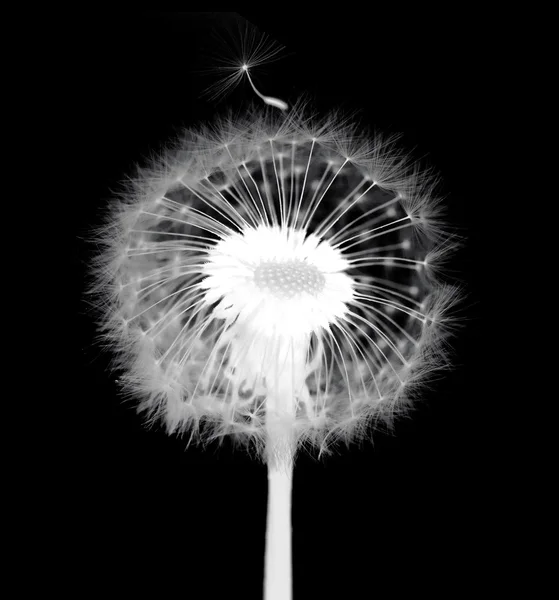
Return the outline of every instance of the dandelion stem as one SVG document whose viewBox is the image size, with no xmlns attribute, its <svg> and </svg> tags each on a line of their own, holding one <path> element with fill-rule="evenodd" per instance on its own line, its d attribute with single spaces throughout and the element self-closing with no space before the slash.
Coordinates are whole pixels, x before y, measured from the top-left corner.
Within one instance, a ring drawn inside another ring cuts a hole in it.
<svg viewBox="0 0 559 600">
<path fill-rule="evenodd" d="M 268 491 L 264 582 L 264 600 L 292 600 L 292 532 L 291 517 L 293 458 L 290 454 L 281 464 L 276 459 L 268 462 Z"/>
</svg>

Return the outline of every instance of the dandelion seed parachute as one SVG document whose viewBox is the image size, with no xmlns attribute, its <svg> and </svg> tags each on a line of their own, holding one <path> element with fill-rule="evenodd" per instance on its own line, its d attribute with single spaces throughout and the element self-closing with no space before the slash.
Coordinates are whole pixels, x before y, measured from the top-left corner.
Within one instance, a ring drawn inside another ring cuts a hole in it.
<svg viewBox="0 0 559 600">
<path fill-rule="evenodd" d="M 250 74 L 251 70 L 265 64 L 279 60 L 285 48 L 265 34 L 259 33 L 251 27 L 245 26 L 244 31 L 240 31 L 241 47 L 236 51 L 232 49 L 231 54 L 238 58 L 231 58 L 227 55 L 216 57 L 219 66 L 211 72 L 216 71 L 222 76 L 202 93 L 209 99 L 217 100 L 230 92 L 246 77 L 254 92 L 268 105 L 284 110 L 288 108 L 288 104 L 277 98 L 263 95 L 256 87 Z"/>
<path fill-rule="evenodd" d="M 352 126 L 335 114 L 319 122 L 305 115 L 301 103 L 283 114 L 255 107 L 243 117 L 224 119 L 186 135 L 132 183 L 126 196 L 113 208 L 96 236 L 103 248 L 95 263 L 96 291 L 100 293 L 101 327 L 108 344 L 116 348 L 125 391 L 140 398 L 139 408 L 152 422 L 163 419 L 169 432 L 188 433 L 192 441 L 232 438 L 256 450 L 262 460 L 279 460 L 304 445 L 328 452 L 336 440 L 348 442 L 363 437 L 372 421 L 388 420 L 408 406 L 418 385 L 444 363 L 445 341 L 449 331 L 449 312 L 457 300 L 457 289 L 437 282 L 434 275 L 452 247 L 441 228 L 441 211 L 430 175 L 421 174 L 397 149 L 394 139 L 375 136 L 363 140 Z M 269 439 L 275 439 L 273 458 L 265 453 Z"/>
</svg>

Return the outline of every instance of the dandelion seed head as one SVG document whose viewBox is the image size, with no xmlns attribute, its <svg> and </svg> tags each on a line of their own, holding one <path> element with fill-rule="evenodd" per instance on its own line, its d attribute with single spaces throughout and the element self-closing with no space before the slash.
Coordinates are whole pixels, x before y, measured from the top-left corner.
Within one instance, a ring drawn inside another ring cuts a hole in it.
<svg viewBox="0 0 559 600">
<path fill-rule="evenodd" d="M 96 239 L 104 248 L 95 262 L 95 291 L 99 295 L 100 328 L 117 355 L 123 387 L 139 397 L 139 406 L 152 422 L 162 418 L 170 432 L 191 432 L 191 439 L 202 439 L 201 424 L 206 423 L 206 439 L 233 438 L 256 446 L 261 456 L 269 432 L 280 430 L 293 447 L 315 447 L 325 452 L 339 439 L 349 442 L 366 434 L 368 425 L 406 410 L 420 385 L 445 363 L 445 342 L 452 327 L 451 311 L 460 296 L 456 289 L 435 280 L 455 243 L 444 234 L 431 182 L 395 149 L 393 138 L 361 138 L 353 127 L 335 115 L 321 122 L 307 117 L 298 104 L 286 114 L 251 108 L 245 117 L 225 120 L 186 135 L 135 181 L 128 196 L 110 212 Z"/>
</svg>

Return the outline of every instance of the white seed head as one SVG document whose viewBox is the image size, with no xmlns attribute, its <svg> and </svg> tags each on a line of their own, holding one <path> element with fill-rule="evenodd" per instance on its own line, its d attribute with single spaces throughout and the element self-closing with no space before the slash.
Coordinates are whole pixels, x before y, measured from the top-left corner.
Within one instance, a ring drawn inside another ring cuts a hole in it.
<svg viewBox="0 0 559 600">
<path fill-rule="evenodd" d="M 293 448 L 304 443 L 327 451 L 335 439 L 350 441 L 366 434 L 367 425 L 405 410 L 418 384 L 445 362 L 443 352 L 450 322 L 449 312 L 458 300 L 457 290 L 434 280 L 452 246 L 443 234 L 432 183 L 394 149 L 394 139 L 362 139 L 336 116 L 317 123 L 302 115 L 300 104 L 289 112 L 274 114 L 254 108 L 246 118 L 222 121 L 210 128 L 189 133 L 134 183 L 129 195 L 109 215 L 97 238 L 105 247 L 95 262 L 96 292 L 100 294 L 101 327 L 117 352 L 126 390 L 139 396 L 140 406 L 152 420 L 162 418 L 170 431 L 191 432 L 191 439 L 220 439 L 227 435 L 254 445 L 262 457 L 267 436 L 280 432 Z"/>
</svg>

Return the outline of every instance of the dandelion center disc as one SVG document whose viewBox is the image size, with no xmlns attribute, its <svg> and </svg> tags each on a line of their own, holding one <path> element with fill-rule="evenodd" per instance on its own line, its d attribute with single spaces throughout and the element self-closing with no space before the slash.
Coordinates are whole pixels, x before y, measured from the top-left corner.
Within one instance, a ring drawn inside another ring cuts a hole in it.
<svg viewBox="0 0 559 600">
<path fill-rule="evenodd" d="M 324 289 L 325 279 L 323 274 L 314 266 L 298 260 L 290 260 L 286 262 L 273 261 L 261 263 L 254 272 L 254 280 L 257 286 L 262 289 L 267 289 L 273 295 L 279 298 L 290 299 L 304 292 L 313 295 L 320 293 Z"/>
<path fill-rule="evenodd" d="M 206 289 L 205 303 L 210 304 L 217 303 L 213 309 L 214 316 L 235 324 L 235 328 L 242 326 L 251 330 L 254 334 L 270 337 L 298 338 L 327 327 L 337 319 L 342 318 L 353 295 L 354 282 L 345 272 L 347 263 L 327 242 L 292 227 L 260 226 L 225 236 L 209 253 L 210 260 L 204 267 L 203 272 L 206 276 L 200 286 Z"/>
</svg>

